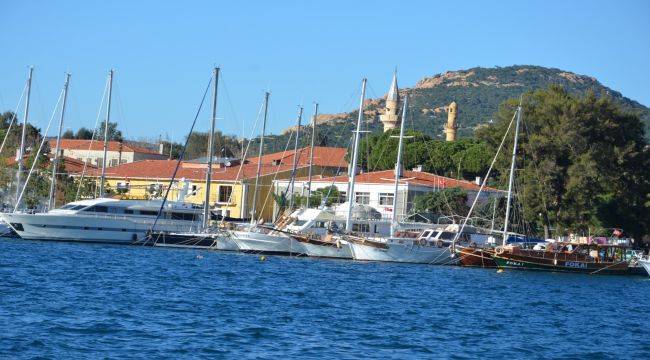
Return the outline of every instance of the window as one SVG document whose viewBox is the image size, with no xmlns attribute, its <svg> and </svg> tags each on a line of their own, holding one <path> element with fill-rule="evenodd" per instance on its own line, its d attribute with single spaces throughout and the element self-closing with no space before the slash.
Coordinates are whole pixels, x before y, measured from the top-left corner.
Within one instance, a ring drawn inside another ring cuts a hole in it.
<svg viewBox="0 0 650 360">
<path fill-rule="evenodd" d="M 323 221 L 316 221 L 313 227 L 316 228 L 326 228 L 326 223 Z"/>
<path fill-rule="evenodd" d="M 353 224 L 352 229 L 353 232 L 368 232 L 370 231 L 370 227 L 369 224 Z"/>
<path fill-rule="evenodd" d="M 191 186 L 191 190 L 190 194 L 193 195 L 197 195 L 197 189 L 198 189 L 197 185 L 193 185 Z"/>
<path fill-rule="evenodd" d="M 361 204 L 368 205 L 370 202 L 370 194 L 367 192 L 355 192 L 355 201 L 357 204 Z"/>
<path fill-rule="evenodd" d="M 108 212 L 108 208 L 106 206 L 96 205 L 97 206 L 93 206 L 86 209 L 83 211 L 92 212 L 100 212 L 104 213 Z"/>
<path fill-rule="evenodd" d="M 194 214 L 192 213 L 186 213 L 174 212 L 170 214 L 172 220 L 182 220 L 193 221 L 194 219 Z"/>
<path fill-rule="evenodd" d="M 394 195 L 393 193 L 380 193 L 379 196 L 379 204 L 382 205 L 387 205 L 391 206 L 393 205 Z"/>
<path fill-rule="evenodd" d="M 231 201 L 232 190 L 232 186 L 227 186 L 221 185 L 219 186 L 218 197 L 218 202 L 221 203 L 227 203 Z"/>
<path fill-rule="evenodd" d="M 103 162 L 103 158 L 97 158 L 96 157 L 95 162 L 98 167 L 102 167 L 103 165 L 102 166 Z"/>
<path fill-rule="evenodd" d="M 108 166 L 114 166 L 118 165 L 118 159 L 111 159 L 109 163 L 110 165 Z"/>
<path fill-rule="evenodd" d="M 335 199 L 336 203 L 342 203 L 346 201 L 347 199 L 347 195 L 346 191 L 340 191 L 339 194 L 338 199 Z"/>
<path fill-rule="evenodd" d="M 156 211 L 150 211 L 144 210 L 140 210 L 140 215 L 156 216 L 159 213 Z"/>
</svg>

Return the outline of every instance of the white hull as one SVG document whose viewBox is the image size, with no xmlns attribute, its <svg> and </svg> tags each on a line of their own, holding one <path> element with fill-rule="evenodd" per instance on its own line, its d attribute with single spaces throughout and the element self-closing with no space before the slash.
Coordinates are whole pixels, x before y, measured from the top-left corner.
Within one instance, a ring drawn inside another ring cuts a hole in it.
<svg viewBox="0 0 650 360">
<path fill-rule="evenodd" d="M 642 265 L 648 274 L 649 276 L 650 274 L 650 258 L 646 259 L 640 259 L 639 258 L 638 263 Z"/>
<path fill-rule="evenodd" d="M 70 215 L 45 213 L 41 214 L 30 214 L 13 213 L 9 214 L 0 214 L 0 218 L 8 223 L 21 238 L 33 240 L 49 240 L 129 244 L 143 239 L 153 224 L 154 218 L 138 218 L 122 216 L 100 215 L 84 215 L 80 214 Z M 156 225 L 156 231 L 189 231 L 191 226 L 189 221 L 184 221 L 160 219 Z"/>
<path fill-rule="evenodd" d="M 360 243 L 350 242 L 350 247 L 355 260 L 370 261 L 398 262 L 409 263 L 434 264 L 440 265 L 453 263 L 453 258 L 449 247 L 421 246 L 408 244 L 388 243 L 387 248 L 377 247 Z"/>
<path fill-rule="evenodd" d="M 349 259 L 353 259 L 352 252 L 350 246 L 348 242 L 340 242 L 339 247 L 335 244 L 327 245 L 321 245 L 303 242 L 301 244 L 304 248 L 307 255 L 311 257 L 334 258 Z"/>
<path fill-rule="evenodd" d="M 264 233 L 253 231 L 231 231 L 232 239 L 237 245 L 239 250 L 249 252 L 275 254 L 301 255 L 306 253 L 305 249 L 301 243 L 289 237 L 279 233 Z"/>
</svg>

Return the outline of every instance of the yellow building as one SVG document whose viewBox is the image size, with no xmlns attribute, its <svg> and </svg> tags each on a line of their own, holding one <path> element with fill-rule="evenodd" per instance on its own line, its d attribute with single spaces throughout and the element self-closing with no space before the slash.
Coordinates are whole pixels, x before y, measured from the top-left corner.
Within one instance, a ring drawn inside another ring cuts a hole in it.
<svg viewBox="0 0 650 360">
<path fill-rule="evenodd" d="M 177 164 L 177 160 L 145 160 L 106 168 L 106 187 L 125 198 L 136 199 L 147 199 L 162 198 L 169 188 L 168 200 L 176 200 L 185 188 L 188 195 L 183 200 L 197 204 L 203 204 L 205 199 L 205 181 L 207 167 L 206 163 L 182 162 L 170 190 L 170 181 Z M 259 158 L 252 158 L 244 164 L 213 164 L 210 191 L 210 207 L 225 217 L 241 219 L 250 218 L 251 210 L 255 188 L 255 181 Z M 268 221 L 273 217 L 274 199 L 271 193 L 274 180 L 289 179 L 292 173 L 294 153 L 290 152 L 269 154 L 262 157 L 256 208 L 257 217 Z M 346 148 L 315 147 L 312 173 L 320 175 L 334 175 L 347 170 L 347 164 L 344 159 Z M 309 147 L 298 150 L 296 177 L 307 177 L 309 165 Z M 99 170 L 92 175 L 97 177 Z"/>
</svg>

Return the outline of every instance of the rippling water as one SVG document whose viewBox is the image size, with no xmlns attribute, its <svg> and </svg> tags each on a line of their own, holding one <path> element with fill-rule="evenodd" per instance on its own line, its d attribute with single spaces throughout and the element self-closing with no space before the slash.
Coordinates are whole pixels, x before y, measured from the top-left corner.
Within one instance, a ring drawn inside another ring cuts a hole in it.
<svg viewBox="0 0 650 360">
<path fill-rule="evenodd" d="M 512 271 L 501 273 L 480 269 L 270 257 L 262 262 L 257 256 L 203 251 L 63 243 L 0 239 L 0 358 L 29 357 L 79 358 L 116 357 L 248 357 L 340 357 L 521 358 L 650 358 L 650 280 L 640 277 L 593 276 Z"/>
</svg>

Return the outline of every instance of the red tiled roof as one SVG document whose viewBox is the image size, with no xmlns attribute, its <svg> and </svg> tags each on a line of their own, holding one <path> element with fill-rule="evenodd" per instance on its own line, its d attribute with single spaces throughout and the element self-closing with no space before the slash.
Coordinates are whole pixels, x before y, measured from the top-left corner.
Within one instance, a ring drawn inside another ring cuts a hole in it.
<svg viewBox="0 0 650 360">
<path fill-rule="evenodd" d="M 139 161 L 106 168 L 106 177 L 150 179 L 171 179 L 178 160 L 143 160 Z M 251 164 L 247 164 L 222 168 L 213 167 L 212 174 L 212 179 L 230 181 L 253 178 L 256 176 L 257 164 Z M 205 180 L 205 167 L 196 166 L 196 164 L 182 162 L 180 167 L 176 175 L 176 179 L 184 178 L 190 180 Z M 278 172 L 291 171 L 293 164 L 282 164 L 278 166 L 269 164 L 262 164 L 261 171 L 261 175 L 266 175 Z M 89 176 L 99 176 L 101 172 L 97 171 L 89 172 Z"/>
<path fill-rule="evenodd" d="M 466 190 L 472 190 L 477 191 L 481 187 L 473 182 L 463 180 L 459 180 L 420 171 L 404 171 L 400 183 L 406 183 L 423 186 L 439 188 L 450 188 L 459 187 Z M 355 178 L 355 183 L 376 184 L 381 184 L 394 183 L 394 170 L 387 170 L 357 174 Z M 334 177 L 322 177 L 312 178 L 312 181 L 325 182 L 349 182 L 347 173 L 342 175 Z M 484 191 L 500 191 L 497 189 L 485 186 Z M 306 181 L 308 177 L 301 177 L 296 181 Z"/>
<path fill-rule="evenodd" d="M 92 141 L 92 146 L 91 144 L 91 140 L 71 139 L 61 139 L 61 143 L 60 148 L 70 150 L 89 150 L 89 148 L 94 151 L 103 150 L 103 141 L 99 140 Z M 122 152 L 131 152 L 151 154 L 158 154 L 158 152 L 142 147 L 131 144 L 127 142 L 109 141 L 108 144 L 108 151 L 120 151 L 120 144 Z M 50 139 L 49 144 L 51 149 L 56 149 L 56 139 Z"/>
<path fill-rule="evenodd" d="M 70 157 L 64 156 L 60 159 L 64 162 L 65 171 L 71 174 L 78 174 L 83 171 L 84 163 L 83 161 Z M 9 166 L 15 165 L 17 163 L 16 158 L 12 157 L 10 158 L 6 158 L 6 165 Z M 91 172 L 97 169 L 93 164 L 88 163 L 86 167 L 86 172 Z M 39 164 L 40 167 L 45 168 L 50 166 L 49 161 Z M 24 156 L 25 161 L 29 156 L 28 154 Z"/>
<path fill-rule="evenodd" d="M 348 164 L 345 158 L 347 151 L 345 148 L 333 147 L 314 147 L 314 151 L 313 164 L 316 166 L 335 167 L 339 167 L 342 169 L 346 169 Z M 285 152 L 280 152 L 264 155 L 261 158 L 263 164 L 270 164 L 276 161 L 280 161 L 281 164 L 287 164 L 292 165 L 294 160 L 294 150 L 288 150 Z M 305 147 L 298 150 L 298 165 L 309 165 L 310 151 L 310 147 Z M 255 164 L 259 162 L 260 157 L 249 158 L 249 162 Z"/>
<path fill-rule="evenodd" d="M 71 174 L 79 174 L 83 171 L 84 167 L 84 161 L 77 159 L 69 157 L 64 156 L 62 158 L 65 169 L 65 171 Z M 93 172 L 97 167 L 89 163 L 86 166 L 86 173 Z"/>
</svg>

